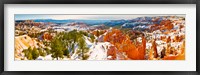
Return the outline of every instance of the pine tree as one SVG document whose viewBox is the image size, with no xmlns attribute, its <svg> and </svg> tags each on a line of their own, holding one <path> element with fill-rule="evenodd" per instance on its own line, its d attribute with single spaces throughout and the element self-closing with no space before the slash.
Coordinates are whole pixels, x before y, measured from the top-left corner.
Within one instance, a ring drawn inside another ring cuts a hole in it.
<svg viewBox="0 0 200 75">
<path fill-rule="evenodd" d="M 63 52 L 66 57 L 67 55 L 68 59 L 70 57 L 69 52 L 70 51 L 66 48 Z"/>
<path fill-rule="evenodd" d="M 95 37 L 92 33 L 90 36 L 92 43 L 95 41 Z"/>
<path fill-rule="evenodd" d="M 33 58 L 32 54 L 33 53 L 29 52 L 27 58 L 28 60 L 32 60 Z"/>
<path fill-rule="evenodd" d="M 82 38 L 80 38 L 78 43 L 79 49 L 81 53 L 82 54 L 78 54 L 82 57 L 82 60 L 86 60 L 88 56 L 89 55 L 85 55 L 85 53 L 87 53 L 89 49 L 86 45 L 85 40 Z"/>
<path fill-rule="evenodd" d="M 28 47 L 28 49 L 24 49 L 22 52 L 24 53 L 26 58 L 29 60 L 33 60 L 32 50 L 31 47 Z"/>
<path fill-rule="evenodd" d="M 58 58 L 64 58 L 63 54 L 65 53 L 63 53 L 64 47 L 62 43 L 60 38 L 59 40 L 59 37 L 57 36 L 52 40 L 51 44 L 51 48 L 52 50 L 51 51 L 53 59 L 56 58 L 58 61 Z"/>
<path fill-rule="evenodd" d="M 47 55 L 51 54 L 50 49 L 48 48 L 44 48 L 47 54 Z"/>
<path fill-rule="evenodd" d="M 97 29 L 97 37 L 101 36 L 100 35 L 100 33 Z"/>
<path fill-rule="evenodd" d="M 41 48 L 38 48 L 39 54 L 40 55 L 42 56 L 43 54 L 43 52 Z"/>
<path fill-rule="evenodd" d="M 76 44 L 72 43 L 72 47 L 71 48 L 73 54 L 75 50 L 75 45 Z"/>
<path fill-rule="evenodd" d="M 32 51 L 32 57 L 34 60 L 38 58 L 39 56 L 39 50 L 38 52 L 37 48 L 34 47 Z"/>
</svg>

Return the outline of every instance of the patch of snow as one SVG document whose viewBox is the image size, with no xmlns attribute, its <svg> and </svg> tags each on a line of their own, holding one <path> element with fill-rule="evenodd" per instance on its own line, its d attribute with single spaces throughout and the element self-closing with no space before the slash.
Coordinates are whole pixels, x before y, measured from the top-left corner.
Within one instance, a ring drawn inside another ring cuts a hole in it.
<svg viewBox="0 0 200 75">
<path fill-rule="evenodd" d="M 89 54 L 90 52 L 90 58 L 89 56 L 88 60 L 106 60 L 107 58 L 107 49 L 108 51 L 107 47 L 108 49 L 111 44 L 108 42 L 98 42 L 97 45 L 93 44 L 90 48 Z"/>
</svg>

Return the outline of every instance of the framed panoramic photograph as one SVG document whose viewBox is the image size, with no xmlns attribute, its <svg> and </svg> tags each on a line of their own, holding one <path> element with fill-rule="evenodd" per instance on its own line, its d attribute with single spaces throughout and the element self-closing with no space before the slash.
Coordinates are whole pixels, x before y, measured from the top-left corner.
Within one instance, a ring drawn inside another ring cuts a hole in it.
<svg viewBox="0 0 200 75">
<path fill-rule="evenodd" d="M 199 64 L 198 46 L 196 47 L 197 42 L 198 24 L 199 1 L 193 0 L 181 0 L 169 1 L 165 0 L 153 1 L 148 1 L 144 0 L 140 1 L 127 1 L 129 0 L 121 1 L 101 1 L 99 0 L 95 2 L 90 0 L 84 1 L 65 1 L 59 0 L 55 2 L 54 0 L 46 1 L 45 0 L 39 1 L 30 0 L 29 2 L 22 0 L 17 1 L 10 0 L 6 1 L 2 1 L 1 10 L 1 41 L 4 41 L 0 47 L 5 50 L 1 50 L 1 71 L 3 75 L 44 74 L 73 74 L 77 75 L 86 74 L 126 74 L 130 75 L 135 74 L 143 74 L 145 75 L 150 73 L 155 74 L 171 74 L 175 75 L 179 74 L 183 75 L 189 74 L 194 75 L 198 74 L 199 68 L 198 62 Z M 114 72 L 99 72 L 101 71 L 116 71 Z M 80 71 L 75 73 L 69 72 L 70 71 Z M 42 71 L 55 71 L 53 72 L 40 72 Z M 89 71 L 100 71 L 98 72 L 88 72 Z M 24 72 L 26 71 L 36 71 L 34 72 Z M 145 72 L 135 72 L 137 71 L 147 71 Z M 163 72 L 165 71 L 172 71 L 170 72 Z M 81 72 L 86 70 L 87 72 Z M 148 72 L 153 70 L 154 72 Z M 156 72 L 157 71 L 163 71 L 161 72 Z M 62 71 L 64 72 L 57 72 Z"/>
</svg>

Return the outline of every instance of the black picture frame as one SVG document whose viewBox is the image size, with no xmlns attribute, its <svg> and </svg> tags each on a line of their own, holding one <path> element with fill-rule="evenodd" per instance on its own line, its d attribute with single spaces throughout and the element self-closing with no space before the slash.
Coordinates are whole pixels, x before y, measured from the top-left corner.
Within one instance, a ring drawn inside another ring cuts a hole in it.
<svg viewBox="0 0 200 75">
<path fill-rule="evenodd" d="M 84 75 L 82 74 L 89 75 L 135 75 L 133 74 L 140 75 L 198 75 L 200 70 L 199 69 L 199 60 L 200 60 L 199 56 L 200 52 L 198 49 L 200 49 L 200 45 L 199 47 L 198 44 L 200 40 L 198 39 L 199 37 L 198 33 L 200 29 L 200 26 L 197 26 L 200 24 L 198 20 L 199 20 L 200 14 L 199 16 L 200 2 L 199 0 L 1 0 L 0 3 L 0 41 L 0 74 L 5 75 L 67 75 Z M 100 71 L 96 72 L 92 71 L 93 72 L 85 71 L 72 72 L 66 71 L 51 71 L 46 72 L 36 71 L 22 71 L 18 72 L 14 71 L 4 71 L 4 63 L 7 63 L 5 62 L 4 61 L 4 35 L 7 33 L 4 33 L 4 4 L 196 4 L 196 8 L 197 8 L 196 12 L 197 24 L 196 28 L 197 32 L 197 37 L 196 35 L 197 40 L 196 45 L 197 43 L 196 54 L 196 71 L 158 71 L 149 72 L 151 71 L 144 72 L 136 71 L 111 71 L 113 72 L 108 71 L 104 72 Z"/>
</svg>

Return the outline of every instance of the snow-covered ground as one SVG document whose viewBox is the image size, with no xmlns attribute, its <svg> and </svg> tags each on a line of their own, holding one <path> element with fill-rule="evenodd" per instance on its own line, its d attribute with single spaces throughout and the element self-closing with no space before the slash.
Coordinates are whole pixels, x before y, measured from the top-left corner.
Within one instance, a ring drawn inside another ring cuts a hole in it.
<svg viewBox="0 0 200 75">
<path fill-rule="evenodd" d="M 89 38 L 84 36 L 85 40 L 86 43 L 89 48 L 89 50 L 87 54 L 89 55 L 88 61 L 89 60 L 107 60 L 107 52 L 108 48 L 112 45 L 108 42 L 96 42 L 98 43 L 95 42 L 93 43 L 89 41 Z M 61 60 L 82 60 L 80 59 L 79 59 L 78 55 L 76 53 L 78 49 L 78 46 L 75 46 L 75 50 L 74 54 L 72 54 L 71 58 L 64 57 L 66 58 L 62 59 L 58 59 Z M 38 60 L 52 60 L 51 54 L 44 57 L 42 56 L 40 56 L 36 59 Z"/>
<path fill-rule="evenodd" d="M 108 48 L 112 45 L 108 42 L 98 42 L 97 44 L 93 44 L 90 48 L 89 55 L 90 53 L 90 58 L 89 56 L 88 60 L 107 60 L 107 54 Z"/>
<path fill-rule="evenodd" d="M 178 21 L 180 24 L 174 23 L 173 24 L 174 28 L 171 30 L 169 34 L 164 34 L 159 30 L 153 31 L 153 33 L 146 33 L 151 36 L 150 37 L 151 39 L 149 40 L 153 39 L 156 39 L 157 49 L 158 54 L 160 55 L 160 54 L 164 47 L 165 47 L 165 50 L 167 48 L 167 44 L 171 45 L 169 46 L 175 48 L 175 50 L 178 50 L 181 45 L 182 45 L 183 41 L 183 40 L 179 42 L 173 42 L 172 40 L 174 40 L 174 37 L 177 36 L 184 36 L 185 34 L 185 23 L 184 22 L 186 21 Z M 171 41 L 169 41 L 171 42 L 167 43 L 159 38 L 162 36 L 165 36 L 166 38 L 170 37 Z M 150 43 L 153 41 L 148 41 L 146 44 L 146 49 L 151 49 L 152 44 Z M 180 29 L 180 28 L 181 23 L 184 27 Z M 176 18 L 175 20 L 177 20 Z"/>
</svg>

